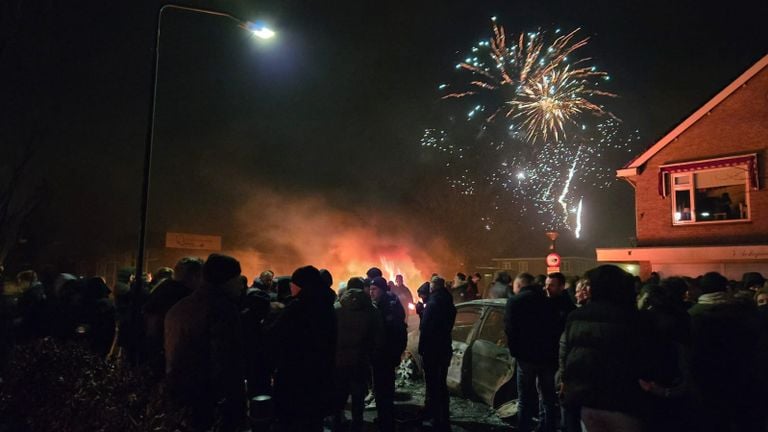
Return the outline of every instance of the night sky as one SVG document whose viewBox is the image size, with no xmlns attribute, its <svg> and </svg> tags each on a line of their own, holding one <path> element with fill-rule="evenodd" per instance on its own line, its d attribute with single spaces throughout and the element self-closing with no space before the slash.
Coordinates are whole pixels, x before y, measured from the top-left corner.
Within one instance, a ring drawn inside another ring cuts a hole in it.
<svg viewBox="0 0 768 432">
<path fill-rule="evenodd" d="M 156 128 L 150 203 L 150 244 L 166 231 L 220 234 L 228 247 L 252 247 L 263 251 L 281 243 L 262 231 L 272 229 L 291 234 L 286 227 L 274 228 L 281 214 L 301 208 L 308 220 L 320 214 L 340 214 L 374 237 L 392 232 L 424 245 L 431 238 L 443 238 L 459 263 L 483 264 L 490 256 L 542 256 L 547 241 L 541 231 L 522 220 L 510 219 L 491 232 L 479 229 L 478 214 L 442 188 L 443 176 L 418 145 L 423 130 L 435 124 L 442 112 L 437 85 L 455 75 L 454 65 L 474 42 L 489 35 L 492 14 L 513 33 L 556 27 L 579 28 L 592 38 L 586 52 L 611 76 L 610 89 L 621 96 L 609 105 L 624 122 L 640 130 L 642 144 L 625 160 L 605 161 L 617 168 L 652 144 L 768 52 L 767 2 L 734 1 L 711 6 L 699 1 L 476 1 L 366 2 L 346 1 L 324 2 L 274 1 L 193 2 L 188 5 L 229 11 L 248 20 L 264 19 L 278 31 L 277 39 L 259 43 L 226 19 L 170 10 L 164 17 L 158 82 Z M 156 12 L 161 3 L 33 0 L 7 0 L 0 9 L 0 97 L 2 153 L 10 155 L 29 142 L 37 153 L 25 187 L 44 186 L 41 204 L 23 233 L 44 253 L 94 254 L 134 249 L 139 223 L 139 201 L 144 143 L 150 102 L 150 76 Z M 631 187 L 620 183 L 592 200 L 590 221 L 581 240 L 563 239 L 564 249 L 587 254 L 597 246 L 626 245 L 634 229 Z M 313 205 L 296 206 L 308 199 Z"/>
</svg>

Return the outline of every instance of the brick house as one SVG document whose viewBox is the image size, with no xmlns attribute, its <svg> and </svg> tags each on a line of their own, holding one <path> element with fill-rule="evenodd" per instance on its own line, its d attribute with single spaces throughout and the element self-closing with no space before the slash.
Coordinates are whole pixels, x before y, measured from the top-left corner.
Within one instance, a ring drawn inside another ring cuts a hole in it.
<svg viewBox="0 0 768 432">
<path fill-rule="evenodd" d="M 617 171 L 617 175 L 631 184 L 635 190 L 636 247 L 626 248 L 596 249 L 597 261 L 638 264 L 641 276 L 646 277 L 655 270 L 665 276 L 681 275 L 694 276 L 710 271 L 717 271 L 733 279 L 740 279 L 745 271 L 758 271 L 768 275 L 768 191 L 766 187 L 766 157 L 768 153 L 768 54 L 737 79 L 646 151 Z"/>
</svg>

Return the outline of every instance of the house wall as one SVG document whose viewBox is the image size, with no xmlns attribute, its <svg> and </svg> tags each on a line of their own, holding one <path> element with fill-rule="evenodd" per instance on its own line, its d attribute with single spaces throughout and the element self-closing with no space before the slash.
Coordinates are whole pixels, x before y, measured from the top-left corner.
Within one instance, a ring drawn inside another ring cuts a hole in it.
<svg viewBox="0 0 768 432">
<path fill-rule="evenodd" d="M 633 179 L 636 183 L 636 194 L 637 246 L 741 244 L 755 244 L 768 242 L 768 178 L 766 174 L 766 161 L 768 154 L 768 68 L 765 68 L 719 104 L 707 115 L 703 117 L 647 161 L 644 171 Z M 672 197 L 662 198 L 658 193 L 658 174 L 660 165 L 729 156 L 747 153 L 758 153 L 758 162 L 760 190 L 750 190 L 751 221 L 678 226 L 672 225 Z"/>
</svg>

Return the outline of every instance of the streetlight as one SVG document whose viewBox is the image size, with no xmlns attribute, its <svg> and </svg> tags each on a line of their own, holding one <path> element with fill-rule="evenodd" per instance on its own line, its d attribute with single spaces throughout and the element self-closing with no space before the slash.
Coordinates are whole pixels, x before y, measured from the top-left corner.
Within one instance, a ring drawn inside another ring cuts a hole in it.
<svg viewBox="0 0 768 432">
<path fill-rule="evenodd" d="M 255 37 L 262 39 L 269 39 L 275 36 L 275 32 L 265 26 L 249 22 L 238 18 L 228 13 L 212 10 L 172 4 L 166 4 L 159 9 L 157 20 L 157 28 L 153 60 L 151 96 L 151 108 L 149 112 L 148 127 L 146 136 L 141 197 L 141 207 L 139 241 L 137 255 L 135 281 L 131 288 L 132 294 L 131 333 L 129 337 L 129 343 L 133 345 L 129 351 L 129 355 L 134 357 L 137 352 L 139 316 L 139 296 L 143 283 L 145 244 L 148 213 L 148 202 L 150 179 L 152 149 L 153 143 L 157 93 L 157 75 L 160 56 L 160 37 L 164 12 L 169 9 L 175 9 L 189 12 L 223 17 L 233 21 L 240 27 L 248 31 Z M 136 361 L 133 357 L 130 361 Z"/>
</svg>

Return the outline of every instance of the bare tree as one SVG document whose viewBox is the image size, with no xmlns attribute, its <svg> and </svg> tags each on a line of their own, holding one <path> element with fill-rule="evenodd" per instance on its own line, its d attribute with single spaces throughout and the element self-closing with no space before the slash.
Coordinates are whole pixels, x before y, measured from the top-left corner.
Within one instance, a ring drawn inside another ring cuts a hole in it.
<svg viewBox="0 0 768 432">
<path fill-rule="evenodd" d="M 0 166 L 0 215 L 0 265 L 2 265 L 11 250 L 17 243 L 20 232 L 20 228 L 33 210 L 39 201 L 39 189 L 30 185 L 29 177 L 34 151 L 31 144 L 26 144 L 15 158 L 8 160 L 6 166 Z"/>
</svg>

